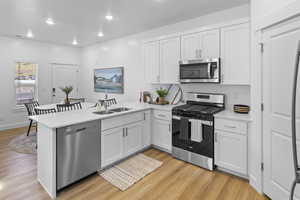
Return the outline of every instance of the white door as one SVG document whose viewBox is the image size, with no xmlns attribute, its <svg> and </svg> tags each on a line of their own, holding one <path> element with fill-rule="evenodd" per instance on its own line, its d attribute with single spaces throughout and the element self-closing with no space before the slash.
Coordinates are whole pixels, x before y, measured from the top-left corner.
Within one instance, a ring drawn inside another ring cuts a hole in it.
<svg viewBox="0 0 300 200">
<path fill-rule="evenodd" d="M 201 33 L 195 33 L 193 34 L 183 35 L 181 38 L 181 56 L 183 60 L 196 59 L 200 59 L 201 57 L 200 53 L 201 47 Z"/>
<path fill-rule="evenodd" d="M 221 69 L 222 75 L 221 79 L 223 84 L 244 85 L 250 83 L 250 27 L 249 23 L 244 23 L 246 24 L 235 25 L 227 27 L 221 29 Z"/>
<path fill-rule="evenodd" d="M 108 130 L 102 132 L 101 139 L 101 166 L 102 168 L 116 161 L 117 161 L 123 157 L 123 138 L 125 137 L 123 128 L 116 128 Z"/>
<path fill-rule="evenodd" d="M 274 200 L 283 200 L 288 199 L 289 193 L 294 174 L 292 154 L 291 131 L 291 103 L 294 67 L 297 44 L 300 39 L 300 21 L 299 20 L 292 23 L 288 23 L 274 27 L 263 34 L 264 51 L 263 54 L 263 100 L 265 109 L 263 113 L 263 154 L 265 170 L 264 171 L 264 192 Z M 300 79 L 298 80 L 297 113 L 297 129 L 298 133 L 297 138 L 299 143 L 300 135 Z M 300 187 L 296 186 L 296 195 L 299 200 L 300 197 Z M 300 157 L 300 146 L 298 142 L 298 154 Z"/>
<path fill-rule="evenodd" d="M 153 144 L 157 146 L 165 149 L 169 151 L 171 151 L 172 145 L 171 127 L 171 123 L 168 121 L 156 119 L 154 119 L 153 122 L 153 133 L 152 137 L 153 141 Z"/>
<path fill-rule="evenodd" d="M 159 41 L 155 41 L 153 42 L 149 42 L 144 44 L 144 59 L 145 75 L 145 79 L 147 83 L 156 83 L 160 81 L 159 72 Z"/>
<path fill-rule="evenodd" d="M 160 82 L 163 83 L 178 83 L 179 81 L 179 71 L 180 51 L 180 37 L 174 37 L 166 39 L 160 41 Z"/>
<path fill-rule="evenodd" d="M 77 86 L 78 78 L 78 67 L 74 65 L 54 64 L 52 66 L 52 103 L 57 103 L 62 102 L 65 98 L 65 94 L 61 91 L 61 87 L 69 86 L 73 86 L 73 90 L 70 95 L 70 97 L 78 97 L 78 84 Z"/>
<path fill-rule="evenodd" d="M 247 174 L 247 143 L 246 136 L 244 135 L 239 135 L 239 134 L 216 130 L 215 133 L 215 161 L 216 165 L 221 167 L 227 169 L 243 174 Z"/>
<path fill-rule="evenodd" d="M 219 58 L 220 56 L 220 33 L 219 29 L 215 30 L 214 30 L 202 32 L 201 37 L 201 50 L 200 54 L 202 57 L 203 58 Z"/>
<path fill-rule="evenodd" d="M 143 122 L 139 122 L 128 126 L 125 128 L 124 147 L 124 156 L 127 156 L 132 154 L 142 149 L 142 142 L 143 126 Z"/>
</svg>

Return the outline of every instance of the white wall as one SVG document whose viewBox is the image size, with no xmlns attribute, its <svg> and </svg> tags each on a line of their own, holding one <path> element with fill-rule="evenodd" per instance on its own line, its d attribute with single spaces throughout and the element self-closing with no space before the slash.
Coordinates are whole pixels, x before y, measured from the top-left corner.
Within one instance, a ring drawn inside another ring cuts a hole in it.
<svg viewBox="0 0 300 200">
<path fill-rule="evenodd" d="M 89 46 L 83 49 L 81 75 L 81 87 L 82 95 L 92 100 L 95 100 L 103 97 L 103 94 L 93 92 L 93 68 L 101 68 L 119 66 L 125 66 L 125 95 L 110 95 L 115 97 L 121 101 L 137 101 L 139 98 L 139 92 L 146 88 L 150 88 L 144 83 L 143 51 L 142 46 L 143 40 L 164 35 L 190 30 L 201 27 L 234 20 L 240 18 L 249 17 L 249 5 L 241 6 L 219 12 L 214 13 L 194 19 L 189 20 L 145 32 L 114 40 Z M 250 96 L 249 95 L 249 87 L 233 87 L 229 90 L 228 87 L 218 86 L 214 87 L 206 86 L 202 87 L 197 84 L 193 86 L 198 92 L 200 88 L 206 91 L 214 92 L 216 89 L 220 92 L 225 92 L 231 90 L 235 93 L 244 93 L 240 96 L 242 100 L 236 102 L 243 103 L 241 102 L 249 103 Z"/>
<path fill-rule="evenodd" d="M 81 50 L 77 48 L 44 43 L 14 38 L 0 37 L 0 89 L 1 93 L 0 112 L 0 129 L 10 128 L 23 125 L 26 121 L 27 125 L 26 113 L 25 110 L 16 110 L 15 107 L 14 79 L 15 67 L 15 62 L 18 61 L 33 62 L 38 64 L 38 79 L 39 89 L 38 93 L 39 95 L 38 100 L 42 103 L 51 103 L 51 68 L 50 63 L 65 63 L 80 64 L 80 54 Z"/>
</svg>

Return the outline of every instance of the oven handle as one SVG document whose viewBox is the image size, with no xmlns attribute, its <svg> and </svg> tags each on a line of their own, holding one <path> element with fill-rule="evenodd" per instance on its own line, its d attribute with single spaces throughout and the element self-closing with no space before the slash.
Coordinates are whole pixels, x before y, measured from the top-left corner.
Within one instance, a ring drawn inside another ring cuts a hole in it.
<svg viewBox="0 0 300 200">
<path fill-rule="evenodd" d="M 213 122 L 212 121 L 202 120 L 196 119 L 192 119 L 193 120 L 200 121 L 202 125 L 203 124 L 209 126 L 213 126 Z M 172 119 L 181 120 L 181 117 L 176 115 L 172 115 Z M 190 120 L 189 118 L 189 122 L 191 122 L 191 118 Z"/>
</svg>

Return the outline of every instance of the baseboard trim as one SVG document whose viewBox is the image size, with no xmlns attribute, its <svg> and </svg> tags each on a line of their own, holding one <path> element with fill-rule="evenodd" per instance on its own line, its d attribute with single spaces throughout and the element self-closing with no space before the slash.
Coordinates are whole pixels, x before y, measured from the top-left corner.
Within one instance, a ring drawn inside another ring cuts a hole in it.
<svg viewBox="0 0 300 200">
<path fill-rule="evenodd" d="M 258 193 L 263 194 L 263 190 L 261 186 L 259 184 L 256 177 L 251 174 L 249 176 L 249 182 L 250 184 Z"/>
<path fill-rule="evenodd" d="M 10 124 L 6 124 L 0 125 L 0 131 L 11 129 L 24 127 L 29 126 L 29 122 L 17 122 L 19 123 Z"/>
</svg>

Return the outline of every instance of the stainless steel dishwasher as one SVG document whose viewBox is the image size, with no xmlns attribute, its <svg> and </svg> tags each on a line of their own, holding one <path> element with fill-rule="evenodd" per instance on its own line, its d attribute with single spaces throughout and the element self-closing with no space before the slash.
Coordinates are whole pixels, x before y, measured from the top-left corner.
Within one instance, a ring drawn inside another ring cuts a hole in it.
<svg viewBox="0 0 300 200">
<path fill-rule="evenodd" d="M 57 129 L 57 191 L 97 171 L 100 167 L 100 146 L 101 144 L 100 121 L 93 121 Z"/>
</svg>

